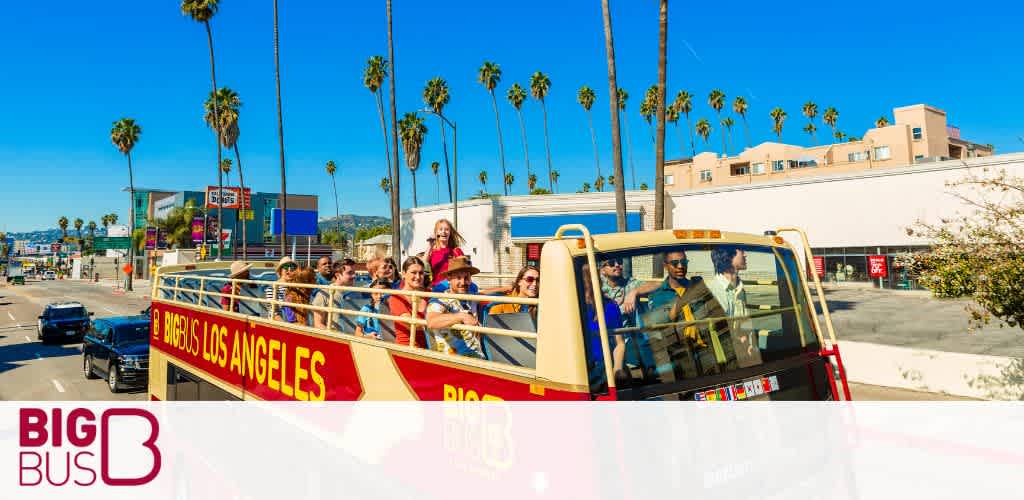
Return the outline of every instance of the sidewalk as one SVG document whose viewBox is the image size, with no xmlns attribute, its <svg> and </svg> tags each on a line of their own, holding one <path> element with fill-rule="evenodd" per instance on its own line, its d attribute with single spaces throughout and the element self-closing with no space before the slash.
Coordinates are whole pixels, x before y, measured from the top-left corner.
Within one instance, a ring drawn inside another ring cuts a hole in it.
<svg viewBox="0 0 1024 500">
<path fill-rule="evenodd" d="M 971 333 L 965 308 L 970 301 L 957 299 L 934 299 L 928 293 L 862 288 L 824 286 L 826 295 L 849 380 L 855 382 L 984 399 L 1024 399 L 1024 330 L 990 324 Z"/>
</svg>

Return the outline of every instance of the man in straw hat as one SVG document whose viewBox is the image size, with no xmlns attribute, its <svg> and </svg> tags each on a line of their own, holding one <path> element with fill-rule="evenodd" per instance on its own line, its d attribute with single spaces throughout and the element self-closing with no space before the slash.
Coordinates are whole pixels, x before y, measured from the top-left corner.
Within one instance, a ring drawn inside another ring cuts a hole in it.
<svg viewBox="0 0 1024 500">
<path fill-rule="evenodd" d="M 442 352 L 484 358 L 478 334 L 462 330 L 453 330 L 449 327 L 458 324 L 476 326 L 480 324 L 477 315 L 476 303 L 452 297 L 453 298 L 433 298 L 428 303 L 426 314 L 427 326 L 434 334 L 433 349 Z M 450 286 L 445 294 L 471 294 L 472 276 L 479 273 L 479 269 L 472 266 L 468 257 L 460 256 L 451 260 L 447 269 L 442 274 Z"/>
<path fill-rule="evenodd" d="M 227 281 L 220 290 L 221 296 L 221 303 L 222 309 L 238 312 L 240 299 L 234 299 L 234 303 L 232 308 L 232 298 L 225 295 L 238 295 L 242 287 L 242 284 L 232 281 Z M 235 261 L 231 264 L 228 280 L 249 280 L 251 264 L 247 264 L 241 261 Z"/>
<path fill-rule="evenodd" d="M 273 284 L 267 287 L 265 291 L 265 299 L 283 301 L 285 296 L 286 288 L 285 284 L 293 281 L 298 270 L 298 266 L 290 256 L 284 256 L 279 261 L 275 269 L 279 279 Z M 268 317 L 272 318 L 279 316 L 280 306 L 267 303 L 265 305 Z"/>
</svg>

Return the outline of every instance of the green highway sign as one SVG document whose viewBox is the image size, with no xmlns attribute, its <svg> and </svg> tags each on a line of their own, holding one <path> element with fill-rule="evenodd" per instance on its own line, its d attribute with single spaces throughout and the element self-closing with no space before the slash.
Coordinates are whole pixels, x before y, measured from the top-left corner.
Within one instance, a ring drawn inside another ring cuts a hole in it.
<svg viewBox="0 0 1024 500">
<path fill-rule="evenodd" d="M 126 237 L 94 237 L 93 250 L 126 249 L 130 248 L 130 237 L 124 236 Z"/>
</svg>

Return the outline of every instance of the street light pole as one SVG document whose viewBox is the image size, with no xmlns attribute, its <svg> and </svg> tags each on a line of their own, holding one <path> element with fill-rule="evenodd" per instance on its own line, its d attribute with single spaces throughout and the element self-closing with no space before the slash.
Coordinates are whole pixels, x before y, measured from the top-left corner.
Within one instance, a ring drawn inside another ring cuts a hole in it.
<svg viewBox="0 0 1024 500">
<path fill-rule="evenodd" d="M 452 202 L 453 204 L 453 225 L 458 228 L 458 154 L 457 131 L 457 125 L 440 113 L 436 112 L 430 108 L 425 108 L 421 111 L 436 115 L 448 125 L 453 131 L 453 171 L 454 181 Z"/>
</svg>

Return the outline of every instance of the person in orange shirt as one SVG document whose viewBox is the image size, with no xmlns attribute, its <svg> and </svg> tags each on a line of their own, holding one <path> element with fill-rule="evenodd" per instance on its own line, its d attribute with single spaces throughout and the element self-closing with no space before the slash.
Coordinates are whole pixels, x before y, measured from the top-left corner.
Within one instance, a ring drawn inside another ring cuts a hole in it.
<svg viewBox="0 0 1024 500">
<path fill-rule="evenodd" d="M 510 297 L 538 298 L 540 274 L 537 267 L 528 265 L 522 268 L 516 278 L 511 291 L 506 295 Z M 504 314 L 521 312 L 525 310 L 536 316 L 536 306 L 525 306 L 521 304 L 503 303 L 495 303 L 489 310 L 488 314 Z"/>
</svg>

